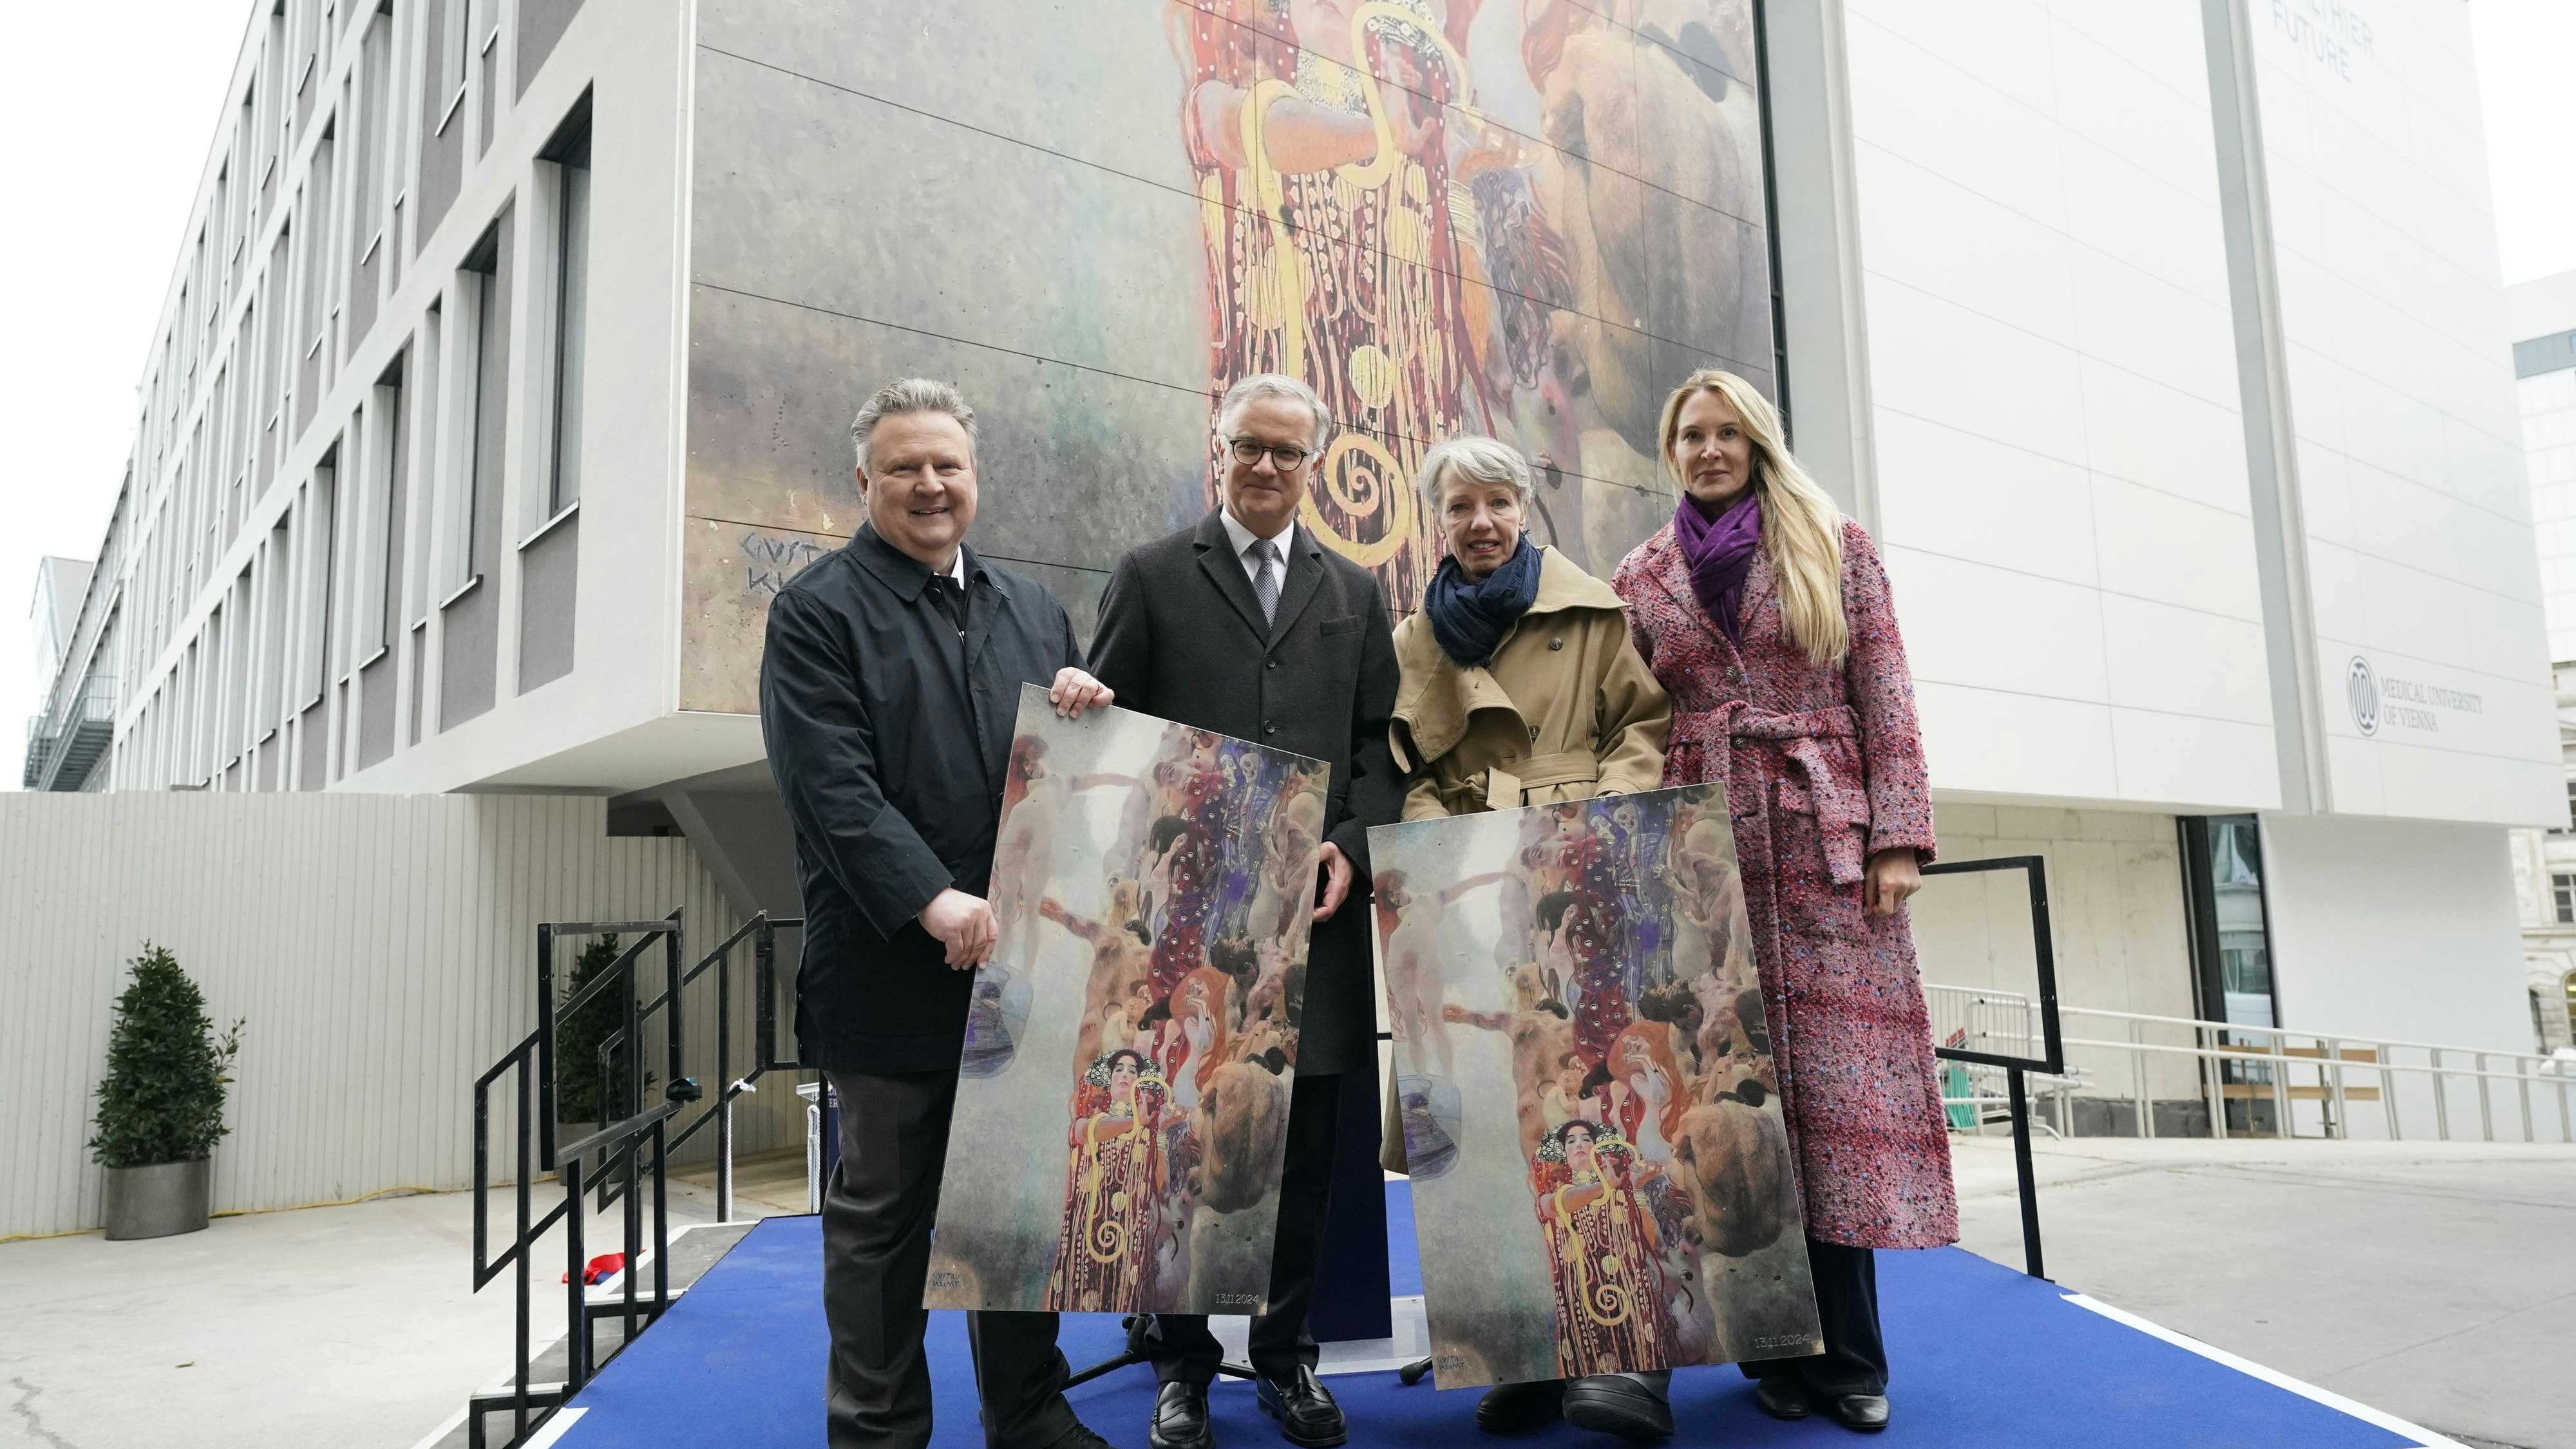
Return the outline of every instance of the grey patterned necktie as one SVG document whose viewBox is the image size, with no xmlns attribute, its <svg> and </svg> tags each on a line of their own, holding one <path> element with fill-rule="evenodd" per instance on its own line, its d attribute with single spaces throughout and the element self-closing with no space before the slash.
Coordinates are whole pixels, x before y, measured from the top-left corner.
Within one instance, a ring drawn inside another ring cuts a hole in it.
<svg viewBox="0 0 2576 1449">
<path fill-rule="evenodd" d="M 1245 556 L 1253 561 L 1252 583 L 1266 623 L 1275 621 L 1275 611 L 1278 599 L 1278 586 L 1270 565 L 1277 554 L 1276 546 L 1268 539 L 1256 539 L 1245 549 Z"/>
</svg>

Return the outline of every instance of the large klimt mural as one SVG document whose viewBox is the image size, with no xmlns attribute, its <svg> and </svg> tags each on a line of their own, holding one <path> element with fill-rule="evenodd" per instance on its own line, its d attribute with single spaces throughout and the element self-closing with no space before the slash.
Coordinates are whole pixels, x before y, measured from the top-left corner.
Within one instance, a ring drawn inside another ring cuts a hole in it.
<svg viewBox="0 0 2576 1449">
<path fill-rule="evenodd" d="M 845 429 L 858 401 L 888 378 L 919 372 L 957 380 L 981 411 L 979 547 L 1045 580 L 1085 624 L 1108 569 L 1123 548 L 1185 524 L 1213 505 L 1213 399 L 1248 372 L 1289 371 L 1318 388 L 1339 427 L 1311 476 L 1303 521 L 1330 545 L 1378 572 L 1398 613 L 1415 608 L 1440 551 L 1411 483 L 1429 445 L 1464 430 L 1515 443 L 1542 479 L 1533 531 L 1599 572 L 1660 523 L 1671 498 L 1652 456 L 1661 395 L 1695 367 L 1721 365 L 1768 383 L 1774 358 L 1752 0 L 971 0 L 899 8 L 863 0 L 704 0 L 695 69 L 682 706 L 750 712 L 768 598 L 862 521 Z"/>
</svg>

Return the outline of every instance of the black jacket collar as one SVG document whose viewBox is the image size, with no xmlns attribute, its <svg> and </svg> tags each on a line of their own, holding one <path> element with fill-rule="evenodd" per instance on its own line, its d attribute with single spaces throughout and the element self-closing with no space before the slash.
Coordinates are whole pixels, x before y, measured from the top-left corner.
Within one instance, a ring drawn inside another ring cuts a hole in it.
<svg viewBox="0 0 2576 1449">
<path fill-rule="evenodd" d="M 900 551 L 874 531 L 873 524 L 864 524 L 852 538 L 848 551 L 853 560 L 908 604 L 917 602 L 934 573 L 928 566 Z M 983 560 L 967 545 L 961 543 L 964 576 L 971 582 L 990 578 Z"/>
</svg>

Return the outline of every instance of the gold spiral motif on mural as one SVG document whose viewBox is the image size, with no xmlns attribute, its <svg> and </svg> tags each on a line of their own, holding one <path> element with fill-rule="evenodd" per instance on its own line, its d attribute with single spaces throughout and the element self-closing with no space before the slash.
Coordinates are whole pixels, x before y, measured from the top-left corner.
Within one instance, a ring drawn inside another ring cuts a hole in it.
<svg viewBox="0 0 2576 1449">
<path fill-rule="evenodd" d="M 1614 1255 L 1604 1253 L 1598 1260 L 1599 1279 L 1594 1277 L 1595 1265 L 1588 1255 L 1574 1220 L 1575 1211 L 1566 1201 L 1569 1189 L 1558 1189 L 1555 1195 L 1556 1216 L 1564 1237 L 1563 1260 L 1572 1268 L 1576 1281 L 1574 1298 L 1592 1323 L 1607 1328 L 1626 1322 L 1633 1312 L 1633 1295 L 1627 1287 L 1610 1280 L 1619 1277 L 1620 1267 Z M 1616 1204 L 1615 1190 L 1605 1187 L 1601 1190 Z"/>
<path fill-rule="evenodd" d="M 1347 431 L 1334 439 L 1318 462 L 1318 481 L 1337 509 L 1352 518 L 1365 518 L 1384 507 L 1387 514 L 1380 537 L 1370 541 L 1353 537 L 1346 526 L 1324 517 L 1311 487 L 1300 502 L 1300 519 L 1318 532 L 1338 541 L 1337 550 L 1364 568 L 1374 568 L 1397 556 L 1406 542 L 1405 520 L 1401 516 L 1410 492 L 1389 489 L 1385 479 L 1402 471 L 1400 462 L 1377 439 Z"/>
</svg>

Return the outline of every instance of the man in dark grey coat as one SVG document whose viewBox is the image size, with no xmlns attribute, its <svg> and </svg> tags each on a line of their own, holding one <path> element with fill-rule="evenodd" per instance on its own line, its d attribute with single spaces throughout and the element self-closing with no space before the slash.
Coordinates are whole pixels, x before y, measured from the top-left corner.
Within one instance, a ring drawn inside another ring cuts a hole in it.
<svg viewBox="0 0 2576 1449">
<path fill-rule="evenodd" d="M 1041 585 L 992 565 L 963 544 L 977 506 L 973 412 L 950 384 L 910 378 L 879 391 L 851 427 L 868 521 L 846 547 L 816 561 L 774 599 L 761 676 L 762 721 L 771 769 L 794 825 L 806 924 L 797 1025 L 806 1060 L 820 1062 L 840 1102 L 840 1158 L 823 1205 L 824 1303 L 831 1341 L 826 1424 L 830 1449 L 923 1449 L 932 1437 L 931 1382 L 923 1349 L 924 1283 L 974 970 L 991 955 L 999 929 L 986 899 L 1020 685 L 1044 684 L 1061 715 L 1109 703 L 1112 696 L 1084 671 L 1065 610 Z M 968 1326 L 990 1449 L 1105 1449 L 1064 1402 L 1055 1313 L 969 1313 Z"/>
<path fill-rule="evenodd" d="M 1092 671 L 1127 707 L 1324 761 L 1331 766 L 1321 886 L 1310 947 L 1268 1305 L 1253 1321 L 1249 1346 L 1261 1405 L 1300 1446 L 1340 1445 L 1347 1436 L 1342 1412 L 1314 1373 L 1316 1350 L 1306 1319 L 1335 1156 L 1334 1135 L 1345 1078 L 1367 1090 L 1376 1061 L 1373 969 L 1366 908 L 1367 828 L 1398 819 L 1403 786 L 1389 749 L 1388 726 L 1398 682 L 1389 607 L 1375 577 L 1295 525 L 1299 505 L 1332 428 L 1328 410 L 1308 386 L 1288 376 L 1263 374 L 1236 383 L 1219 407 L 1219 440 L 1225 450 L 1222 508 L 1194 526 L 1128 552 L 1106 588 L 1090 656 Z M 1205 1449 L 1211 1442 L 1205 1395 L 1221 1357 L 1203 1316 L 1158 1314 L 1151 1343 L 1160 1384 L 1151 1441 L 1157 1449 Z"/>
</svg>

